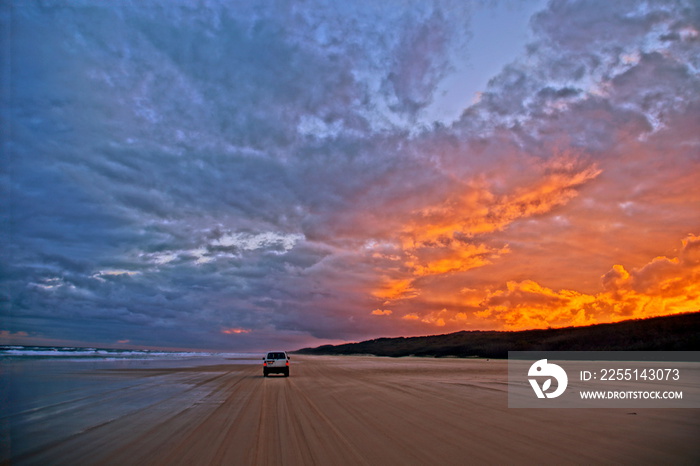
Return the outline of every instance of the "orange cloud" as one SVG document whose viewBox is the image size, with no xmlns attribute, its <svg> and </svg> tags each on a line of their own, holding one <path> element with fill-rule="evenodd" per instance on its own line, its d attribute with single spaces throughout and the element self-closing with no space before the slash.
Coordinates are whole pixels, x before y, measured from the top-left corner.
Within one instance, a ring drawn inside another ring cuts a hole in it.
<svg viewBox="0 0 700 466">
<path fill-rule="evenodd" d="M 241 328 L 237 327 L 239 328 L 232 328 L 222 329 L 221 333 L 228 334 L 242 334 L 249 333 L 252 331 L 249 329 Z"/>
<path fill-rule="evenodd" d="M 472 244 L 460 241 L 450 241 L 441 246 L 419 248 L 407 254 L 408 258 L 405 264 L 415 276 L 423 276 L 436 275 L 458 271 L 465 271 L 487 265 L 493 260 L 509 252 L 508 246 L 498 249 L 491 248 L 483 244 Z"/>
<path fill-rule="evenodd" d="M 510 329 L 541 328 L 551 326 L 588 325 L 595 323 L 596 319 L 585 311 L 596 301 L 595 297 L 570 290 L 563 290 L 555 291 L 530 280 L 520 282 L 508 282 L 505 290 L 490 291 L 480 305 L 482 310 L 475 314 L 481 318 L 501 321 L 505 327 Z"/>
<path fill-rule="evenodd" d="M 570 155 L 561 154 L 544 163 L 532 159 L 523 169 L 510 169 L 508 176 L 520 179 L 520 187 L 505 193 L 501 192 L 500 185 L 511 185 L 498 178 L 506 175 L 501 173 L 489 176 L 479 176 L 470 181 L 460 185 L 463 189 L 449 197 L 440 204 L 418 210 L 399 230 L 393 242 L 394 250 L 387 249 L 385 241 L 381 254 L 373 249 L 371 257 L 401 264 L 392 266 L 392 276 L 383 280 L 371 293 L 375 297 L 384 300 L 411 299 L 421 295 L 417 283 L 418 278 L 468 271 L 491 264 L 511 251 L 508 245 L 490 245 L 483 241 L 474 240 L 477 236 L 502 230 L 517 220 L 546 213 L 555 207 L 565 204 L 577 195 L 577 188 L 598 176 L 602 172 L 595 165 L 587 164 Z"/>
<path fill-rule="evenodd" d="M 411 279 L 392 279 L 385 277 L 379 287 L 372 292 L 373 296 L 385 300 L 390 300 L 410 298 L 417 296 L 418 294 L 417 290 L 413 287 Z"/>
<path fill-rule="evenodd" d="M 414 248 L 421 245 L 439 244 L 450 239 L 468 238 L 478 235 L 502 230 L 516 220 L 546 213 L 556 207 L 567 203 L 577 195 L 577 188 L 598 176 L 602 171 L 595 165 L 586 165 L 573 156 L 562 154 L 543 164 L 531 162 L 527 176 L 537 180 L 521 186 L 510 193 L 499 194 L 497 179 L 490 182 L 487 178 L 479 177 L 465 184 L 463 192 L 457 193 L 439 205 L 423 209 L 417 213 L 416 217 L 404 227 L 401 233 L 403 248 Z"/>
<path fill-rule="evenodd" d="M 599 322 L 612 322 L 632 318 L 641 318 L 700 310 L 700 236 L 690 235 L 682 243 L 682 248 L 678 258 L 657 257 L 641 268 L 628 271 L 621 265 L 617 264 L 607 273 L 602 276 L 603 291 L 597 294 L 585 294 L 570 290 L 552 290 L 532 281 L 508 282 L 506 289 L 490 292 L 481 304 L 481 309 L 477 314 L 480 318 L 500 320 L 506 327 L 515 329 L 551 326 L 586 325 Z"/>
<path fill-rule="evenodd" d="M 500 328 L 512 330 L 553 327 L 578 326 L 618 321 L 633 318 L 642 318 L 700 310 L 700 236 L 689 235 L 683 242 L 678 258 L 658 257 L 641 267 L 628 270 L 618 263 L 601 277 L 601 291 L 597 293 L 585 293 L 570 289 L 553 289 L 533 280 L 509 281 L 501 288 L 462 288 L 457 296 L 450 298 L 437 298 L 453 304 L 440 310 L 421 311 L 413 309 L 402 316 L 402 320 L 432 327 L 446 327 L 450 329 L 464 329 L 466 324 L 474 328 Z"/>
<path fill-rule="evenodd" d="M 381 316 L 387 316 L 392 314 L 392 311 L 390 310 L 386 310 L 376 309 L 371 312 L 372 315 Z"/>
<path fill-rule="evenodd" d="M 450 312 L 448 309 L 444 308 L 439 311 L 432 311 L 420 317 L 417 316 L 421 322 L 433 325 L 439 327 L 443 327 L 449 324 L 450 325 L 465 323 L 469 319 L 466 313 L 462 312 Z"/>
</svg>

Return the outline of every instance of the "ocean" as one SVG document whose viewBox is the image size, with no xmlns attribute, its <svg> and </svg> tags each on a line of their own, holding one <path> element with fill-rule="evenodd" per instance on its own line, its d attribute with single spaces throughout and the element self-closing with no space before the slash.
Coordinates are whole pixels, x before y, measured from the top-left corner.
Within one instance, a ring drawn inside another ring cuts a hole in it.
<svg viewBox="0 0 700 466">
<path fill-rule="evenodd" d="M 164 372 L 195 367 L 250 364 L 261 364 L 262 353 L 233 353 L 170 351 L 84 347 L 58 347 L 3 345 L 0 349 L 0 463 L 8 459 L 11 451 L 15 453 L 33 450 L 56 436 L 54 425 L 77 433 L 92 426 L 129 413 L 171 397 L 181 396 L 184 392 L 196 394 L 197 387 L 185 377 L 168 375 Z M 126 376 L 131 373 L 146 373 L 144 377 Z M 80 415 L 85 409 L 90 415 Z"/>
<path fill-rule="evenodd" d="M 192 352 L 133 349 L 118 349 L 83 347 L 37 346 L 7 345 L 0 345 L 0 363 L 11 360 L 17 361 L 35 359 L 90 360 L 113 361 L 136 360 L 159 360 L 163 361 L 170 360 L 197 360 L 203 358 L 253 359 L 262 357 L 262 353 L 242 353 Z"/>
</svg>

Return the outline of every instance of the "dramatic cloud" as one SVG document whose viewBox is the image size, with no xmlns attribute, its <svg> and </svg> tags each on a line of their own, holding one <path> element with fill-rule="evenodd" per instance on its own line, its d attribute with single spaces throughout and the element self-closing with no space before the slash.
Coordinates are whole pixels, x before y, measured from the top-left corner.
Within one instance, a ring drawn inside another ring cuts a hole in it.
<svg viewBox="0 0 700 466">
<path fill-rule="evenodd" d="M 506 288 L 490 292 L 480 305 L 483 310 L 475 314 L 483 318 L 496 318 L 502 320 L 508 327 L 517 329 L 547 326 L 583 325 L 620 320 L 622 318 L 642 318 L 684 312 L 697 311 L 700 307 L 700 263 L 698 256 L 700 237 L 691 235 L 683 241 L 680 256 L 675 258 L 658 257 L 642 267 L 629 272 L 621 265 L 614 265 L 612 269 L 602 276 L 602 291 L 594 295 L 583 294 L 572 290 L 554 290 L 546 288 L 534 281 L 508 282 Z"/>
<path fill-rule="evenodd" d="M 474 42 L 472 20 L 476 12 L 504 6 L 454 1 L 357 3 L 177 1 L 56 1 L 2 3 L 2 104 L 0 341 L 64 341 L 152 346 L 245 349 L 287 348 L 382 336 L 423 334 L 456 330 L 580 325 L 700 309 L 698 282 L 700 179 L 700 7 L 693 1 L 550 1 L 530 18 L 531 38 L 517 58 L 501 64 L 477 97 L 464 99 L 460 116 L 441 113 L 441 102 L 470 77 L 470 50 L 493 44 Z"/>
</svg>

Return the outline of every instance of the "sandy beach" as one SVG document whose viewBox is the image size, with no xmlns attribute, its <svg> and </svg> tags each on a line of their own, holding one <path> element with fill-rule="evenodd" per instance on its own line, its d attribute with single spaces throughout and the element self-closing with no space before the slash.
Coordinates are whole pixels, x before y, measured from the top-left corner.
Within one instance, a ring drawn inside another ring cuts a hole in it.
<svg viewBox="0 0 700 466">
<path fill-rule="evenodd" d="M 700 460 L 700 418 L 696 409 L 509 409 L 507 403 L 507 361 L 403 358 L 293 356 L 291 377 L 262 377 L 260 364 L 231 360 L 190 367 L 102 367 L 69 374 L 53 374 L 46 383 L 60 384 L 69 375 L 71 384 L 31 401 L 26 395 L 22 405 L 6 410 L 1 420 L 3 464 L 66 464 L 161 464 L 358 465 L 502 463 L 572 463 L 697 464 Z"/>
</svg>

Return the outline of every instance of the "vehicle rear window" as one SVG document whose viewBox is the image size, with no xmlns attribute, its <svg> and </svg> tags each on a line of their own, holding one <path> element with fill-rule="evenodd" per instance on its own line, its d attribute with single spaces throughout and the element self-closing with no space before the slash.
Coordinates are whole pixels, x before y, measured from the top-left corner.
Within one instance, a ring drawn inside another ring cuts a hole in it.
<svg viewBox="0 0 700 466">
<path fill-rule="evenodd" d="M 286 359 L 285 353 L 281 352 L 271 352 L 267 354 L 267 359 Z"/>
</svg>

